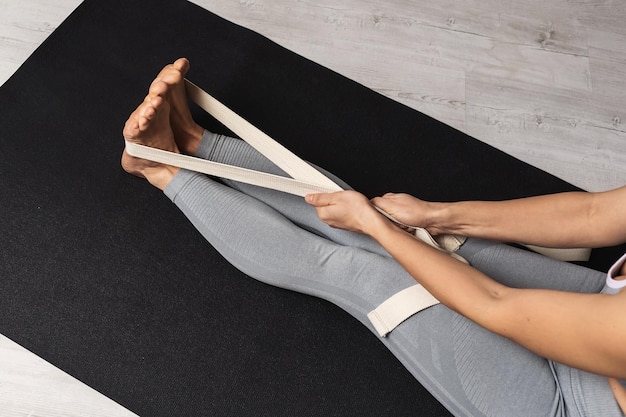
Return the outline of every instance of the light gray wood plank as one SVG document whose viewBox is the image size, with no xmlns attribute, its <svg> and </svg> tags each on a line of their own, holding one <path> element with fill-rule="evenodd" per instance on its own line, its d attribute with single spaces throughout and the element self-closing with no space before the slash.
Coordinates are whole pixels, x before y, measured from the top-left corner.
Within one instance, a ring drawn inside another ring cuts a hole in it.
<svg viewBox="0 0 626 417">
<path fill-rule="evenodd" d="M 562 9 L 571 16 L 576 16 L 576 19 L 584 26 L 591 29 L 601 29 L 613 33 L 626 35 L 626 27 L 623 23 L 623 19 L 626 14 L 626 2 L 619 0 L 568 0 L 568 7 Z"/>
<path fill-rule="evenodd" d="M 624 145 L 625 136 L 623 132 L 600 128 L 572 119 L 565 119 L 561 115 L 540 111 L 533 113 L 521 114 L 514 111 L 474 106 L 467 106 L 468 116 L 466 124 L 472 135 L 479 137 L 498 137 L 498 147 L 503 148 L 516 157 L 546 171 L 559 172 L 565 177 L 571 177 L 581 188 L 601 190 L 616 188 L 624 184 L 626 170 L 613 168 L 626 163 L 625 152 L 615 152 L 611 149 L 618 149 Z M 511 178 L 511 186 L 515 185 L 515 178 Z"/>
<path fill-rule="evenodd" d="M 590 93 L 556 89 L 547 91 L 541 87 L 513 81 L 498 81 L 498 88 L 493 88 L 494 79 L 486 77 L 468 77 L 466 81 L 467 89 L 467 116 L 466 125 L 468 133 L 506 151 L 522 160 L 549 172 L 559 172 L 561 177 L 569 180 L 582 188 L 597 190 L 615 188 L 626 183 L 626 130 L 622 121 L 626 116 L 626 108 L 605 97 L 596 101 Z M 581 166 L 586 167 L 581 173 Z"/>
<path fill-rule="evenodd" d="M 257 31 L 288 48 L 413 108 L 436 118 L 581 187 L 591 190 L 612 188 L 626 182 L 625 169 L 618 165 L 608 167 L 602 158 L 584 158 L 587 169 L 581 170 L 573 147 L 558 148 L 565 140 L 580 141 L 575 149 L 585 155 L 597 155 L 596 147 L 603 142 L 580 134 L 577 124 L 584 123 L 592 138 L 602 138 L 604 128 L 620 130 L 622 116 L 619 111 L 626 103 L 614 94 L 624 82 L 619 76 L 622 68 L 589 53 L 591 47 L 597 56 L 604 47 L 610 52 L 619 42 L 618 34 L 603 38 L 581 22 L 579 15 L 592 16 L 594 8 L 588 4 L 570 3 L 564 0 L 513 2 L 443 0 L 439 2 L 409 1 L 378 2 L 349 0 L 338 5 L 334 1 L 278 2 L 259 0 L 235 3 L 215 0 L 196 0 L 199 4 L 228 19 Z M 542 134 L 542 140 L 528 141 L 527 120 L 532 117 L 555 118 L 565 124 Z M 495 128 L 492 107 L 507 111 L 498 116 L 500 126 L 507 125 L 511 133 L 507 135 Z M 613 147 L 612 152 L 624 152 L 621 141 L 609 132 L 606 144 Z M 609 19 L 619 20 L 603 7 L 596 14 L 599 23 Z M 480 95 L 472 84 L 481 79 L 489 81 L 480 84 Z M 561 154 L 554 165 L 549 162 L 557 153 Z M 542 152 L 544 147 L 546 156 L 529 158 Z M 465 84 L 466 94 L 459 92 Z"/>
<path fill-rule="evenodd" d="M 593 88 L 593 97 L 598 101 L 602 101 L 606 98 L 620 101 L 623 109 L 625 92 L 624 90 L 626 74 L 626 35 L 597 30 L 589 30 L 589 49 L 590 63 Z"/>
<path fill-rule="evenodd" d="M 82 1 L 78 0 L 0 0 L 0 86 L 4 83 L 49 35 Z"/>
</svg>

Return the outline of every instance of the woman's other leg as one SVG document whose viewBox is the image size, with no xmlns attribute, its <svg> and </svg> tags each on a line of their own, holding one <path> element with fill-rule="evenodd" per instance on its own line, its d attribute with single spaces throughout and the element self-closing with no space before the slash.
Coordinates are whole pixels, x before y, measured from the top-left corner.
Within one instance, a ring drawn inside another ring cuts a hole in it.
<svg viewBox="0 0 626 417">
<path fill-rule="evenodd" d="M 356 247 L 386 256 L 390 255 L 370 237 L 333 228 L 320 221 L 313 207 L 306 203 L 302 197 L 289 194 L 274 190 L 229 180 L 221 180 L 232 188 L 258 199 L 276 210 L 293 222 L 305 229 L 343 245 Z M 288 176 L 285 172 L 246 142 L 242 140 L 205 131 L 196 151 L 196 156 L 213 161 L 277 175 Z M 344 189 L 350 188 L 345 182 L 332 174 L 320 168 L 315 167 Z"/>
</svg>

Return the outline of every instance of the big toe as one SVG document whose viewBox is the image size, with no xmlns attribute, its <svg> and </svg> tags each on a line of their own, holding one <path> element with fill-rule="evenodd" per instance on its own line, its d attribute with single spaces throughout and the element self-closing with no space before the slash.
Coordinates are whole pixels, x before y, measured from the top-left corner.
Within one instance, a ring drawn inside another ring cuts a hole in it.
<svg viewBox="0 0 626 417">
<path fill-rule="evenodd" d="M 173 68 L 177 70 L 178 70 L 184 77 L 188 71 L 190 67 L 190 64 L 188 59 L 184 58 L 179 58 L 172 64 Z"/>
</svg>

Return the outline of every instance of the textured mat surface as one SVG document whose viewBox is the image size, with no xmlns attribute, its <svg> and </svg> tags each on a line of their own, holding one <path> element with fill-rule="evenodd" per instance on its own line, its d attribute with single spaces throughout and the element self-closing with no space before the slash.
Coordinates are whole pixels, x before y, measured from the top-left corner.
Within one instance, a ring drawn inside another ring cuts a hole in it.
<svg viewBox="0 0 626 417">
<path fill-rule="evenodd" d="M 283 49 L 264 38 L 184 1 L 85 1 L 0 90 L 0 185 L 2 213 L 0 220 L 0 332 L 142 416 L 203 415 L 375 416 L 388 415 L 446 416 L 447 412 L 414 380 L 373 335 L 345 313 L 327 302 L 260 284 L 229 266 L 199 235 L 165 197 L 142 181 L 123 173 L 118 162 L 123 147 L 121 130 L 124 120 L 144 96 L 149 83 L 164 63 L 185 55 L 192 61 L 191 79 L 298 154 L 336 173 L 369 196 L 392 190 L 409 192 L 427 199 L 446 200 L 473 198 L 498 199 L 574 189 L 565 183 Z M 604 269 L 619 250 L 595 251 L 592 266 Z M 214 121 L 202 119 L 207 128 L 223 131 Z M 333 144 L 335 151 L 325 152 L 320 144 Z"/>
</svg>

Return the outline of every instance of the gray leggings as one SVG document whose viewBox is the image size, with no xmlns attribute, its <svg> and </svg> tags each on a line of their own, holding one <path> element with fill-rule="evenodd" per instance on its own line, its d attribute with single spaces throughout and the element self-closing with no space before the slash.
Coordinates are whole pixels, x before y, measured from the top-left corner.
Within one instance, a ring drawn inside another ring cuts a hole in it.
<svg viewBox="0 0 626 417">
<path fill-rule="evenodd" d="M 414 279 L 376 243 L 366 236 L 331 228 L 319 221 L 314 209 L 299 197 L 230 181 L 219 182 L 197 173 L 181 170 L 165 190 L 166 195 L 176 204 L 206 239 L 231 263 L 247 275 L 269 284 L 323 298 L 339 306 L 374 331 L 366 315 L 388 297 L 414 284 Z M 541 358 L 509 340 L 488 331 L 442 305 L 436 305 L 409 318 L 381 341 L 428 390 L 456 416 L 606 416 L 622 416 L 605 378 L 576 370 Z M 604 274 L 581 267 L 556 261 L 505 245 L 470 238 L 458 252 L 475 267 L 504 284 L 515 287 L 549 288 L 576 292 L 599 292 L 603 288 Z M 206 132 L 196 156 L 220 162 L 283 175 L 281 170 L 243 141 Z"/>
</svg>

